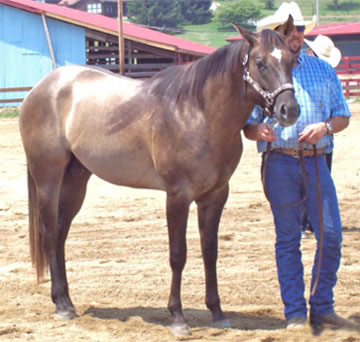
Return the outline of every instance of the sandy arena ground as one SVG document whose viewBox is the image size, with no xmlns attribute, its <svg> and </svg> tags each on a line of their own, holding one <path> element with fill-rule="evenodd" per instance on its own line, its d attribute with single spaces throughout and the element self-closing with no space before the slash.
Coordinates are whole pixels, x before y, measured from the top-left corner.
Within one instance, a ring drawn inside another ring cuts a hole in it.
<svg viewBox="0 0 360 342">
<path fill-rule="evenodd" d="M 0 183 L 0 341 L 105 341 L 154 342 L 179 340 L 169 334 L 170 316 L 166 308 L 169 292 L 171 271 L 168 262 L 168 247 L 165 214 L 165 194 L 161 192 L 116 187 L 93 176 L 89 183 L 87 196 L 82 209 L 74 221 L 67 242 L 67 269 L 71 295 L 79 317 L 70 321 L 56 320 L 52 314 L 55 308 L 50 299 L 50 280 L 38 284 L 30 262 L 28 240 L 26 167 L 16 119 L 0 119 L 0 146 L 1 150 Z M 192 334 L 185 341 L 335 341 L 360 341 L 360 334 L 341 330 L 326 330 L 320 337 L 314 338 L 310 332 L 296 334 L 285 331 L 274 257 L 274 229 L 269 206 L 263 194 L 259 176 L 260 158 L 255 149 L 255 143 L 245 140 L 245 149 L 240 165 L 231 180 L 231 193 L 223 214 L 219 236 L 218 277 L 222 306 L 232 324 L 232 329 L 218 330 L 210 327 L 211 316 L 204 304 L 204 276 L 197 229 L 195 205 L 191 207 L 188 230 L 188 259 L 183 275 L 182 296 L 184 312 Z M 334 155 L 333 174 L 337 188 L 343 223 L 343 257 L 335 291 L 336 309 L 339 314 L 360 323 L 360 225 L 359 221 L 360 185 L 360 104 L 351 104 L 352 117 L 350 127 L 336 136 L 336 150 Z M 315 245 L 313 237 L 303 239 L 302 252 L 308 286 Z"/>
</svg>

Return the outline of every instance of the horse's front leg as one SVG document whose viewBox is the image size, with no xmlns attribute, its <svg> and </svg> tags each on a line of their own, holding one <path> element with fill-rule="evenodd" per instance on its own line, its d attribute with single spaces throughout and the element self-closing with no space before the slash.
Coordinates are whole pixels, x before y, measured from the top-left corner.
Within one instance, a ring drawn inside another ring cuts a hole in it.
<svg viewBox="0 0 360 342">
<path fill-rule="evenodd" d="M 189 329 L 185 321 L 183 314 L 181 300 L 181 282 L 182 272 L 185 266 L 187 249 L 186 242 L 186 229 L 190 203 L 186 196 L 179 187 L 177 187 L 167 192 L 167 200 L 166 207 L 169 241 L 170 265 L 171 265 L 172 273 L 171 290 L 168 304 L 168 308 L 173 318 L 173 322 L 171 326 L 171 333 L 176 336 L 189 336 L 190 334 Z"/>
<path fill-rule="evenodd" d="M 204 262 L 206 283 L 206 305 L 213 315 L 213 326 L 219 328 L 230 328 L 230 323 L 225 317 L 220 305 L 220 300 L 218 292 L 216 267 L 218 248 L 218 230 L 222 212 L 228 196 L 229 190 L 228 184 L 225 187 L 206 196 L 197 201 L 198 209 L 198 217 L 202 254 Z"/>
</svg>

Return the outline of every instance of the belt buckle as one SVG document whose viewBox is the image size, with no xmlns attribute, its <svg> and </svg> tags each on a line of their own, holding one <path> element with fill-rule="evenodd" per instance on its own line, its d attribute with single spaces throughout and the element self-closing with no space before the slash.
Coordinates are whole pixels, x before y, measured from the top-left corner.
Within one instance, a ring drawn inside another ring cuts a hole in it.
<svg viewBox="0 0 360 342">
<path fill-rule="evenodd" d="M 293 149 L 292 152 L 292 157 L 296 158 L 300 158 L 299 149 Z"/>
</svg>

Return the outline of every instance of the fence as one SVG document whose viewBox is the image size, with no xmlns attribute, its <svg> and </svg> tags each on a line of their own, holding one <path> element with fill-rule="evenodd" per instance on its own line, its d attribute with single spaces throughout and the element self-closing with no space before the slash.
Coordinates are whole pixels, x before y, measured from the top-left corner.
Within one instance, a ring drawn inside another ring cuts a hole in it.
<svg viewBox="0 0 360 342">
<path fill-rule="evenodd" d="M 342 84 L 343 92 L 346 97 L 353 96 L 360 96 L 360 56 L 354 56 L 350 57 L 343 57 L 340 62 L 336 69 L 336 73 L 337 73 Z"/>
<path fill-rule="evenodd" d="M 353 56 L 351 57 L 342 57 L 341 61 L 336 68 L 336 72 L 340 79 L 344 93 L 345 97 L 354 96 L 360 96 L 360 56 Z M 0 88 L 0 93 L 17 92 L 26 92 L 32 89 L 32 87 L 17 87 L 15 88 Z M 9 99 L 0 99 L 0 104 L 5 103 L 21 103 L 23 100 L 23 98 L 11 98 Z"/>
<path fill-rule="evenodd" d="M 347 74 L 345 75 L 354 74 L 360 74 L 360 56 L 353 56 L 349 57 L 342 57 L 340 62 L 338 66 L 336 68 L 336 73 L 339 75 Z"/>
<path fill-rule="evenodd" d="M 17 87 L 13 88 L 0 88 L 0 93 L 17 92 L 22 92 L 29 91 L 33 88 L 31 87 Z M 0 104 L 3 103 L 19 103 L 23 101 L 23 98 L 11 98 L 9 99 L 0 99 Z"/>
</svg>

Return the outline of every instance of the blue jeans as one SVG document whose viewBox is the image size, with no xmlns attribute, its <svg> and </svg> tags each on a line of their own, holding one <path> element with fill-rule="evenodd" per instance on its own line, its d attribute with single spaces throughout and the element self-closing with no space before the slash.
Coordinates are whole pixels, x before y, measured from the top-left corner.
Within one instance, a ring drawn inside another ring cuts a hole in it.
<svg viewBox="0 0 360 342">
<path fill-rule="evenodd" d="M 276 259 L 282 300 L 285 306 L 284 310 L 285 318 L 289 319 L 295 316 L 307 316 L 307 308 L 304 293 L 305 286 L 303 278 L 304 274 L 300 248 L 301 238 L 301 223 L 304 207 L 312 223 L 316 239 L 319 240 L 319 225 L 315 166 L 313 157 L 304 157 L 308 187 L 308 196 L 304 203 L 291 208 L 283 209 L 277 208 L 276 205 L 285 206 L 297 202 L 304 196 L 306 189 L 301 171 L 300 160 L 288 155 L 277 153 L 270 153 L 266 173 L 266 187 L 270 200 L 275 205 L 271 205 L 276 231 Z M 342 239 L 340 215 L 335 187 L 326 163 L 325 155 L 320 155 L 318 158 L 324 226 L 324 236 L 322 260 L 321 264 L 320 279 L 315 293 L 309 300 L 311 314 L 318 316 L 326 315 L 334 311 L 333 289 L 337 280 L 337 271 L 339 267 L 341 255 L 341 243 Z M 318 257 L 318 245 L 317 247 L 312 274 L 312 285 L 315 280 Z"/>
</svg>

